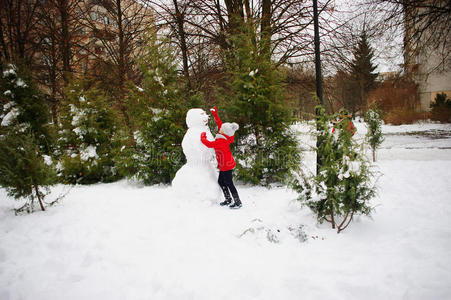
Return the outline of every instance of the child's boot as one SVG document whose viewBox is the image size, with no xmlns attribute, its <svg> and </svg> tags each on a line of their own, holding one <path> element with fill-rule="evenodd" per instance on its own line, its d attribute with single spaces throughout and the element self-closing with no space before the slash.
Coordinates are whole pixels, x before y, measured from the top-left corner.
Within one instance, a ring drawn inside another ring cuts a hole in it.
<svg viewBox="0 0 451 300">
<path fill-rule="evenodd" d="M 220 205 L 223 206 L 231 204 L 232 200 L 229 192 L 227 188 L 228 187 L 223 186 L 221 187 L 223 191 L 225 199 L 225 201 L 221 202 Z"/>
<path fill-rule="evenodd" d="M 238 196 L 237 194 L 235 197 L 234 195 L 234 204 L 230 205 L 229 207 L 232 209 L 237 209 L 241 207 L 242 205 L 242 204 L 239 197 Z"/>
<path fill-rule="evenodd" d="M 224 200 L 226 201 L 220 202 L 221 207 L 222 206 L 223 206 L 231 204 L 231 198 L 227 199 Z"/>
</svg>

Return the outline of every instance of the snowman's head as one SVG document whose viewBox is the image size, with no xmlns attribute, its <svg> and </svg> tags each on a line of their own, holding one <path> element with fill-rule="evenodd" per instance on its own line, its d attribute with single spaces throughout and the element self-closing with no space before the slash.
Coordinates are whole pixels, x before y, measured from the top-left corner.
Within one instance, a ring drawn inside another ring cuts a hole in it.
<svg viewBox="0 0 451 300">
<path fill-rule="evenodd" d="M 193 108 L 188 111 L 186 117 L 186 123 L 188 127 L 189 128 L 206 126 L 208 122 L 209 117 L 203 109 L 197 108 Z"/>
</svg>

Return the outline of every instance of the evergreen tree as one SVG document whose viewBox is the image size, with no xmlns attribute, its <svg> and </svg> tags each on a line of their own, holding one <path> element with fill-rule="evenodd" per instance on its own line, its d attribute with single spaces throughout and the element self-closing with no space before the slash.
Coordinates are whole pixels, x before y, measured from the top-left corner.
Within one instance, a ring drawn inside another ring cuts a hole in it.
<svg viewBox="0 0 451 300">
<path fill-rule="evenodd" d="M 361 148 L 352 138 L 353 133 L 346 122 L 340 122 L 335 125 L 335 130 L 331 130 L 331 117 L 326 114 L 323 107 L 318 107 L 319 114 L 316 119 L 318 131 L 317 138 L 321 141 L 317 150 L 322 159 L 317 174 L 309 178 L 305 178 L 295 186 L 299 193 L 299 200 L 303 201 L 317 216 L 319 223 L 326 221 L 339 232 L 345 229 L 350 223 L 355 215 L 360 214 L 368 215 L 372 212 L 368 201 L 375 196 L 375 189 L 373 182 L 374 175 L 368 162 Z M 337 119 L 336 115 L 332 119 Z"/>
<path fill-rule="evenodd" d="M 377 148 L 381 145 L 384 140 L 382 133 L 382 112 L 375 107 L 368 110 L 365 115 L 365 122 L 367 123 L 368 131 L 366 137 L 368 142 L 372 149 L 373 163 L 376 159 L 375 153 Z"/>
<path fill-rule="evenodd" d="M 9 195 L 17 199 L 24 198 L 28 199 L 23 208 L 31 212 L 34 208 L 34 200 L 38 201 L 42 210 L 45 210 L 44 199 L 50 186 L 57 182 L 54 170 L 51 166 L 51 158 L 47 155 L 51 152 L 52 141 L 51 130 L 48 122 L 49 114 L 44 98 L 26 74 L 21 72 L 13 65 L 8 65 L 2 71 L 0 103 L 0 185 L 6 189 Z"/>
<path fill-rule="evenodd" d="M 359 110 L 365 108 L 369 92 L 376 87 L 376 79 L 379 74 L 374 72 L 377 66 L 373 64 L 374 55 L 374 51 L 370 45 L 365 30 L 361 33 L 359 41 L 353 52 L 354 57 L 350 65 L 350 82 L 356 93 L 350 104 L 347 108 L 350 109 L 353 115 Z"/>
<path fill-rule="evenodd" d="M 2 95 L 2 102 L 5 115 L 3 119 L 3 123 L 14 123 L 15 118 L 17 124 L 27 128 L 34 136 L 41 150 L 46 154 L 50 154 L 52 150 L 52 146 L 54 142 L 54 136 L 53 129 L 49 121 L 50 117 L 49 113 L 49 109 L 43 95 L 35 85 L 27 71 L 23 69 L 19 70 L 15 65 L 10 64 L 4 67 L 1 85 Z"/>
<path fill-rule="evenodd" d="M 118 115 L 106 97 L 104 93 L 95 87 L 89 87 L 88 82 L 81 82 L 75 81 L 65 89 L 66 98 L 61 108 L 60 119 L 61 117 L 59 145 L 59 159 L 58 170 L 63 182 L 74 184 L 76 183 L 87 184 L 99 182 L 111 182 L 120 178 L 114 159 L 122 144 L 122 137 L 126 134 L 121 132 L 122 126 Z"/>
<path fill-rule="evenodd" d="M 300 154 L 297 140 L 290 128 L 293 120 L 284 100 L 283 90 L 281 82 L 281 75 L 277 70 L 266 53 L 260 54 L 259 47 L 255 42 L 255 28 L 246 24 L 242 31 L 230 37 L 231 48 L 226 54 L 226 60 L 230 83 L 227 91 L 221 93 L 226 97 L 223 101 L 228 121 L 238 123 L 240 127 L 236 134 L 236 141 L 234 149 L 237 163 L 237 178 L 242 181 L 254 184 L 262 184 L 268 186 L 273 183 L 288 183 L 299 169 L 300 159 Z"/>
<path fill-rule="evenodd" d="M 147 40 L 146 51 L 138 63 L 143 76 L 142 87 L 131 87 L 131 103 L 135 103 L 132 114 L 135 121 L 135 141 L 123 150 L 120 161 L 121 167 L 125 175 L 129 177 L 134 177 L 148 184 L 170 183 L 178 169 L 184 164 L 185 160 L 182 150 L 181 143 L 186 130 L 185 117 L 188 108 L 199 106 L 202 102 L 202 96 L 192 96 L 184 94 L 185 83 L 178 73 L 175 54 L 167 41 L 158 41 L 152 33 Z"/>
</svg>

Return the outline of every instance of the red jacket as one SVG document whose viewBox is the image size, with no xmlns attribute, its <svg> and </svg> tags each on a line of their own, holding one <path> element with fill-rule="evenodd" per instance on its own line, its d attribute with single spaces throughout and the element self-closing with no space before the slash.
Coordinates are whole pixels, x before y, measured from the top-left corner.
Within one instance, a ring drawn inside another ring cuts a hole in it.
<svg viewBox="0 0 451 300">
<path fill-rule="evenodd" d="M 351 133 L 353 136 L 356 132 L 356 129 L 352 121 L 350 120 L 348 120 L 347 126 L 346 126 L 349 133 Z M 345 120 L 343 119 L 342 119 L 338 122 L 337 126 L 338 125 Z M 336 132 L 335 131 L 335 126 L 332 130 L 332 133 Z"/>
<path fill-rule="evenodd" d="M 206 133 L 201 133 L 201 142 L 209 148 L 215 148 L 216 156 L 218 164 L 218 168 L 222 171 L 227 171 L 235 168 L 236 164 L 230 149 L 230 145 L 234 140 L 234 136 L 228 136 L 224 134 L 217 134 L 215 141 L 208 141 L 206 137 Z M 214 117 L 219 130 L 221 129 L 222 123 L 215 109 L 212 113 Z"/>
</svg>

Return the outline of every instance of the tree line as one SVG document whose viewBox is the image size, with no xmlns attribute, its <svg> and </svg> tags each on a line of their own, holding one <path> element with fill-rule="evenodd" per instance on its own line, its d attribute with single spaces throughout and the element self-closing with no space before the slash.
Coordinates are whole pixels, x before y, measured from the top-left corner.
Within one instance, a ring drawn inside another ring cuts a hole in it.
<svg viewBox="0 0 451 300">
<path fill-rule="evenodd" d="M 142 80 L 142 75 L 138 67 L 137 60 L 142 57 L 146 42 L 146 35 L 154 34 L 165 37 L 175 50 L 180 78 L 186 82 L 185 87 L 189 93 L 202 92 L 207 102 L 212 103 L 217 100 L 210 86 L 221 86 L 226 68 L 226 54 L 233 49 L 230 37 L 241 32 L 244 22 L 252 34 L 252 43 L 258 46 L 259 56 L 269 58 L 276 67 L 282 69 L 287 76 L 285 82 L 308 92 L 302 96 L 291 94 L 294 99 L 293 109 L 312 112 L 315 104 L 309 93 L 315 90 L 311 81 L 311 58 L 313 53 L 312 20 L 312 7 L 309 1 L 294 0 L 260 1 L 178 1 L 88 0 L 84 1 L 72 0 L 23 1 L 17 0 L 2 0 L 4 8 L 0 14 L 1 58 L 2 63 L 12 62 L 27 67 L 38 85 L 43 88 L 52 111 L 52 119 L 57 120 L 61 100 L 65 97 L 64 88 L 75 78 L 82 78 L 101 85 L 103 90 L 109 95 L 131 130 L 127 100 L 127 85 L 132 83 L 139 86 Z M 341 49 L 328 37 L 346 27 L 351 21 L 337 16 L 334 10 L 334 1 L 324 1 L 320 9 L 321 24 L 324 37 L 323 44 L 326 59 L 333 52 L 333 61 L 338 62 L 335 53 Z M 349 50 L 357 42 L 354 38 L 348 45 Z M 301 101 L 306 108 L 299 107 Z M 342 35 L 340 39 L 350 39 Z"/>
<path fill-rule="evenodd" d="M 180 145 L 185 131 L 185 115 L 188 108 L 218 106 L 226 119 L 235 120 L 241 127 L 234 150 L 237 157 L 237 177 L 244 182 L 267 185 L 290 182 L 299 170 L 301 156 L 298 143 L 290 125 L 300 117 L 312 118 L 317 103 L 313 93 L 315 89 L 311 65 L 313 50 L 311 2 L 302 0 L 153 1 L 113 0 L 55 0 L 37 1 L 3 0 L 0 13 L 1 105 L 1 150 L 2 186 L 7 187 L 13 196 L 31 195 L 31 199 L 41 200 L 42 193 L 38 187 L 52 182 L 79 183 L 111 182 L 125 177 L 137 178 L 148 184 L 169 183 L 184 160 Z M 325 107 L 330 113 L 343 107 L 354 113 L 365 111 L 370 92 L 377 87 L 373 49 L 371 43 L 380 33 L 377 26 L 365 20 L 355 31 L 355 18 L 348 19 L 338 14 L 334 1 L 326 0 L 320 4 L 320 19 L 325 73 Z"/>
</svg>

